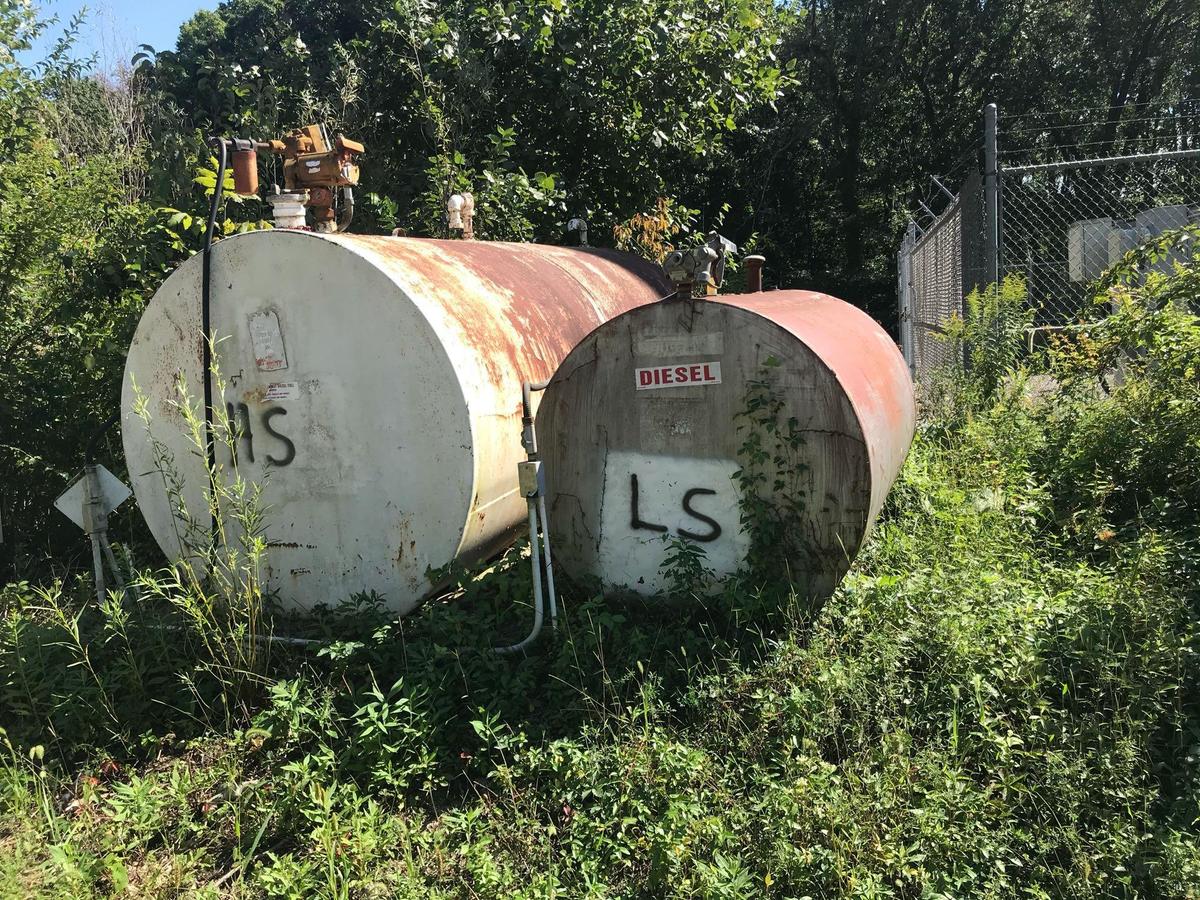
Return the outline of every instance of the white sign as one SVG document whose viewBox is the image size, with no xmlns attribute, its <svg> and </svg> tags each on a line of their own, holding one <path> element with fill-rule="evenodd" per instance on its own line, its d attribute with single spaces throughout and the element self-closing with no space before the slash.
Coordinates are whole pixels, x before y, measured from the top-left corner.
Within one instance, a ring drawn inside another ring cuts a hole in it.
<svg viewBox="0 0 1200 900">
<path fill-rule="evenodd" d="M 636 390 L 645 390 L 697 385 L 721 384 L 721 361 L 711 362 L 645 367 L 635 369 Z"/>
<path fill-rule="evenodd" d="M 84 529 L 83 506 L 86 495 L 85 476 L 81 473 L 69 487 L 55 501 L 54 506 L 78 526 Z M 106 513 L 111 512 L 121 505 L 131 494 L 130 489 L 108 470 L 102 466 L 97 466 L 97 472 L 101 495 Z"/>
<path fill-rule="evenodd" d="M 266 401 L 275 401 L 290 400 L 296 397 L 298 389 L 298 382 L 277 382 L 268 384 L 264 399 Z"/>
<path fill-rule="evenodd" d="M 724 351 L 724 332 L 702 332 L 704 333 L 634 336 L 634 352 L 636 356 L 655 358 L 667 358 L 685 356 L 713 357 L 722 355 Z"/>
<path fill-rule="evenodd" d="M 277 315 L 272 309 L 252 314 L 249 318 L 249 327 L 257 368 L 262 371 L 272 371 L 289 367 Z"/>
</svg>

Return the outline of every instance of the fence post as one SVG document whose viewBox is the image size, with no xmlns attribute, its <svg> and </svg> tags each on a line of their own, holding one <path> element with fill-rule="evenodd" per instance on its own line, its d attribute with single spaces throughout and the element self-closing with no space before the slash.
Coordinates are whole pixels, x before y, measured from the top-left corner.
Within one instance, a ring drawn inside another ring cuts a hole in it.
<svg viewBox="0 0 1200 900">
<path fill-rule="evenodd" d="M 984 182 L 985 210 L 984 217 L 985 279 L 989 284 L 999 282 L 1000 240 L 999 206 L 1000 202 L 1000 174 L 999 169 L 997 127 L 998 112 L 996 103 L 989 103 L 984 108 Z"/>
<path fill-rule="evenodd" d="M 911 271 L 912 254 L 916 241 L 916 223 L 910 221 L 906 229 L 897 260 L 898 288 L 898 303 L 899 333 L 902 352 L 911 372 L 915 377 L 916 367 L 913 343 L 913 323 Z"/>
</svg>

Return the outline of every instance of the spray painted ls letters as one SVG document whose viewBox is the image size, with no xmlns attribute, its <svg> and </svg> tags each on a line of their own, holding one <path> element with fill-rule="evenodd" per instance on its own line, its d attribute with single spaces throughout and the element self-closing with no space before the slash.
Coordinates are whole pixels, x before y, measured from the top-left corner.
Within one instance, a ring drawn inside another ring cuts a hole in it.
<svg viewBox="0 0 1200 900">
<path fill-rule="evenodd" d="M 733 460 L 690 458 L 613 450 L 606 459 L 601 519 L 600 564 L 614 581 L 645 593 L 665 589 L 660 570 L 670 540 L 682 538 L 695 542 L 704 550 L 707 566 L 719 576 L 735 572 L 745 557 L 750 542 L 740 526 L 739 495 L 734 475 L 740 466 Z M 658 572 L 647 582 L 645 572 Z"/>
</svg>

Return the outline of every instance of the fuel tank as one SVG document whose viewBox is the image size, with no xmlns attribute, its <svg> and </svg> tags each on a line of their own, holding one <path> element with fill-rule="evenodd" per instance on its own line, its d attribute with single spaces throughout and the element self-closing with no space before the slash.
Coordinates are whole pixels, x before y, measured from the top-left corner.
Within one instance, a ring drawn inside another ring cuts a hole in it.
<svg viewBox="0 0 1200 900">
<path fill-rule="evenodd" d="M 794 580 L 812 596 L 831 594 L 869 533 L 910 447 L 916 425 L 913 388 L 904 359 L 889 335 L 863 311 L 834 297 L 805 291 L 776 291 L 647 304 L 625 312 L 598 327 L 567 355 L 546 390 L 537 415 L 537 433 L 546 476 L 551 537 L 560 569 L 597 578 L 606 588 L 653 594 L 664 589 L 663 565 L 672 541 L 683 539 L 704 551 L 704 564 L 718 577 L 743 567 L 752 543 L 754 515 L 778 516 L 777 525 L 790 531 L 780 546 Z"/>
<path fill-rule="evenodd" d="M 279 230 L 240 235 L 217 242 L 212 251 L 211 317 L 220 385 L 214 379 L 214 405 L 229 427 L 217 427 L 217 462 L 225 484 L 239 476 L 261 489 L 267 583 L 287 608 L 333 605 L 357 592 L 375 592 L 400 614 L 412 608 L 433 587 L 430 574 L 455 560 L 479 559 L 510 541 L 525 518 L 526 504 L 517 492 L 516 465 L 521 458 L 521 379 L 547 379 L 574 345 L 604 320 L 670 292 L 660 269 L 636 257 L 611 251 L 538 245 L 319 234 Z M 187 556 L 209 533 L 204 450 L 187 419 L 202 418 L 201 256 L 197 254 L 170 276 L 149 303 L 128 352 L 123 394 L 123 442 L 137 502 L 156 540 L 171 560 Z"/>
</svg>

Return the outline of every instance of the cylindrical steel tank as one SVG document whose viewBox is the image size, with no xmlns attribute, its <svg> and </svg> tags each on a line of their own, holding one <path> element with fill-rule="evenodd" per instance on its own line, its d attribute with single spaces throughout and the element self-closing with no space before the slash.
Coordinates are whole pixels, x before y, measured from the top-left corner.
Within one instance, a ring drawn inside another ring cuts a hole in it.
<svg viewBox="0 0 1200 900">
<path fill-rule="evenodd" d="M 226 389 L 214 399 L 241 433 L 235 444 L 239 474 L 262 487 L 268 584 L 292 608 L 337 603 L 357 592 L 377 592 L 391 608 L 404 613 L 432 589 L 428 573 L 461 558 L 481 557 L 509 541 L 524 520 L 526 507 L 517 487 L 522 379 L 546 379 L 580 338 L 615 314 L 664 296 L 671 289 L 658 268 L 632 256 L 609 251 L 534 245 L 265 231 L 226 239 L 213 247 L 211 309 L 216 359 Z M 123 393 L 123 441 L 137 500 L 151 531 L 169 557 L 180 558 L 187 542 L 177 499 L 206 534 L 209 524 L 203 451 L 189 435 L 179 405 L 182 384 L 195 410 L 202 410 L 201 257 L 197 254 L 168 278 L 143 314 L 129 351 Z M 218 445 L 217 463 L 230 475 L 233 451 Z M 149 429 L 136 411 L 143 396 Z"/>
<path fill-rule="evenodd" d="M 649 304 L 626 312 L 595 329 L 562 362 L 545 393 L 536 418 L 539 449 L 545 466 L 552 540 L 560 569 L 597 577 L 607 587 L 652 594 L 665 587 L 661 571 L 670 539 L 685 537 L 705 550 L 706 565 L 719 575 L 733 573 L 744 563 L 751 537 L 742 520 L 748 490 L 777 509 L 794 509 L 790 546 L 804 549 L 788 561 L 795 580 L 813 594 L 829 594 L 864 541 L 911 444 L 915 423 L 913 389 L 906 363 L 888 334 L 864 312 L 833 297 L 804 291 L 776 291 Z"/>
</svg>

